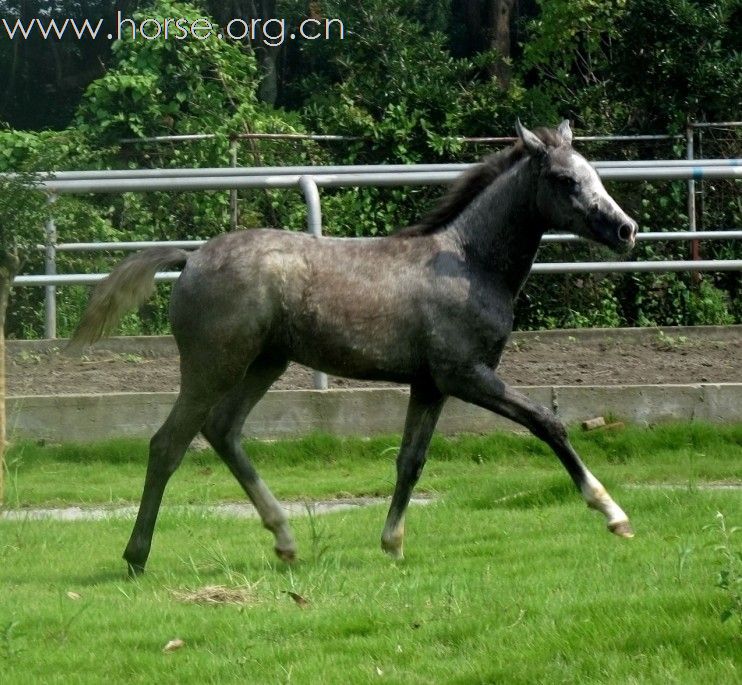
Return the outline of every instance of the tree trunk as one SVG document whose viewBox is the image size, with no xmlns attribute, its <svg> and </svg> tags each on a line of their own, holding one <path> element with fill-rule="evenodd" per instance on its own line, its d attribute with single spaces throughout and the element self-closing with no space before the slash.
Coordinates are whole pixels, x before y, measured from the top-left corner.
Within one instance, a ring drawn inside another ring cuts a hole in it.
<svg viewBox="0 0 742 685">
<path fill-rule="evenodd" d="M 249 24 L 254 20 L 260 20 L 252 39 L 246 38 L 244 42 L 248 43 L 254 50 L 258 60 L 261 79 L 258 89 L 258 97 L 260 101 L 273 105 L 277 99 L 280 85 L 278 71 L 280 54 L 283 49 L 281 45 L 271 46 L 262 32 L 263 23 L 270 19 L 279 19 L 277 12 L 277 0 L 231 0 L 227 2 L 210 0 L 207 4 L 211 12 L 220 24 L 224 25 L 232 19 L 240 18 Z M 275 27 L 271 27 L 271 32 L 275 31 Z"/>
<path fill-rule="evenodd" d="M 472 55 L 485 51 L 492 50 L 495 54 L 487 69 L 490 76 L 494 77 L 503 89 L 508 89 L 511 77 L 511 68 L 509 61 L 511 54 L 511 42 L 510 27 L 515 7 L 515 0 L 457 0 L 456 5 L 459 15 L 464 22 L 467 47 L 466 54 Z"/>
<path fill-rule="evenodd" d="M 489 0 L 488 7 L 488 20 L 487 24 L 489 36 L 489 48 L 496 50 L 497 56 L 491 67 L 490 71 L 503 89 L 508 89 L 511 77 L 511 68 L 509 61 L 511 49 L 510 22 L 515 0 Z"/>
<path fill-rule="evenodd" d="M 5 453 L 6 445 L 5 385 L 5 355 L 4 330 L 7 306 L 9 300 L 11 284 L 20 267 L 20 260 L 16 254 L 0 249 L 0 505 L 4 500 Z"/>
<path fill-rule="evenodd" d="M 463 12 L 466 29 L 466 39 L 469 46 L 467 53 L 470 56 L 482 51 L 486 45 L 483 34 L 484 33 L 482 0 L 463 0 Z"/>
<path fill-rule="evenodd" d="M 259 49 L 259 62 L 261 70 L 262 79 L 259 86 L 258 93 L 258 97 L 260 101 L 270 105 L 275 105 L 278 95 L 278 71 L 277 64 L 280 48 L 273 48 L 264 46 Z"/>
</svg>

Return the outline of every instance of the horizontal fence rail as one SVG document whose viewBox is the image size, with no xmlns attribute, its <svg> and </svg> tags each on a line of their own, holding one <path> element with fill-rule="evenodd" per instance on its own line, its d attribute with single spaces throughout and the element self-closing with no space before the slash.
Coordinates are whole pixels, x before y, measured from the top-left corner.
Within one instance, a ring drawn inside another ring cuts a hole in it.
<svg viewBox="0 0 742 685">
<path fill-rule="evenodd" d="M 126 138 L 118 141 L 122 144 L 173 143 L 190 142 L 197 142 L 216 139 L 218 137 L 227 137 L 232 142 L 239 140 L 307 141 L 324 142 L 344 142 L 363 141 L 370 142 L 372 139 L 359 136 L 353 136 L 326 134 L 266 133 L 245 133 L 223 136 L 212 133 L 192 134 L 168 135 L 136 138 Z M 609 134 L 607 135 L 595 135 L 575 136 L 573 140 L 580 141 L 631 142 L 672 140 L 684 138 L 682 134 L 645 134 L 619 135 Z M 445 140 L 467 143 L 487 143 L 508 144 L 518 140 L 513 136 L 487 136 L 481 137 L 459 136 L 447 136 Z M 725 122 L 716 126 L 729 125 L 729 122 Z"/>
<path fill-rule="evenodd" d="M 39 188 L 53 195 L 97 193 L 208 191 L 255 188 L 285 188 L 298 187 L 303 177 L 310 176 L 318 187 L 408 186 L 415 185 L 441 185 L 450 183 L 460 174 L 462 170 L 430 171 L 334 173 L 290 174 L 286 173 L 254 175 L 250 174 L 223 174 L 219 176 L 196 175 L 169 177 L 129 177 L 105 176 L 74 180 L 65 180 L 53 178 L 40 181 Z M 627 181 L 650 180 L 697 180 L 727 178 L 742 178 L 742 162 L 736 160 L 730 165 L 705 165 L 701 160 L 691 165 L 676 165 L 598 168 L 598 172 L 604 180 Z"/>
<path fill-rule="evenodd" d="M 716 230 L 712 231 L 684 231 L 662 232 L 645 232 L 636 234 L 636 240 L 653 242 L 658 241 L 715 240 L 731 240 L 742 239 L 742 230 Z M 587 239 L 577 235 L 571 234 L 545 234 L 540 241 L 543 243 L 570 243 L 582 241 L 587 241 Z"/>
<path fill-rule="evenodd" d="M 182 134 L 121 139 L 120 144 L 139 144 L 195 142 L 227 137 L 232 145 L 241 140 L 264 140 L 293 142 L 298 141 L 335 142 L 333 141 L 345 142 L 360 141 L 371 142 L 371 139 L 363 136 L 352 136 L 332 134 L 290 133 L 234 133 L 227 136 L 210 133 Z M 627 142 L 635 142 L 681 140 L 686 137 L 688 132 L 692 133 L 694 129 L 742 126 L 741 121 L 719 122 L 691 122 L 687 124 L 686 134 L 638 134 L 620 135 L 612 134 L 590 135 L 579 135 L 574 137 L 574 141 Z M 446 140 L 464 143 L 485 143 L 508 144 L 516 140 L 515 136 L 445 136 Z"/>
<path fill-rule="evenodd" d="M 638 272 L 668 272 L 691 271 L 735 271 L 742 270 L 742 260 L 698 260 L 686 261 L 674 260 L 672 261 L 651 261 L 639 262 L 635 261 L 617 262 L 587 262 L 565 263 L 537 263 L 533 265 L 532 273 L 560 274 L 573 273 L 615 273 Z"/>
<path fill-rule="evenodd" d="M 596 262 L 534 263 L 531 273 L 589 273 L 653 272 L 690 271 L 725 271 L 742 270 L 742 260 L 705 260 L 685 261 L 675 260 L 671 261 L 650 261 Z M 149 241 L 78 243 L 58 244 L 55 249 L 59 252 L 70 252 L 135 251 L 155 247 L 177 247 L 183 249 L 197 249 L 208 241 L 205 240 L 189 240 L 185 241 Z M 742 230 L 710 231 L 646 232 L 637 234 L 637 241 L 654 241 L 729 240 L 742 239 Z M 48 274 L 19 276 L 13 281 L 16 286 L 46 286 L 94 284 L 104 279 L 108 274 Z M 562 243 L 587 242 L 586 238 L 573 234 L 547 234 L 542 237 L 542 243 Z M 163 272 L 156 275 L 157 282 L 175 281 L 181 272 Z M 44 250 L 46 246 L 38 244 L 37 249 Z"/>
<path fill-rule="evenodd" d="M 184 249 L 197 249 L 207 242 L 206 240 L 184 240 L 182 241 L 136 241 L 110 242 L 60 243 L 55 246 L 57 252 L 93 252 L 116 251 L 136 251 L 156 247 L 170 247 Z M 45 249 L 45 245 L 37 245 L 37 249 Z"/>
<path fill-rule="evenodd" d="M 706 271 L 731 271 L 742 270 L 742 260 L 704 260 L 686 261 L 675 260 L 671 261 L 659 261 L 639 262 L 635 261 L 615 262 L 576 262 L 554 263 L 534 263 L 530 273 L 562 274 L 569 273 L 604 273 L 649 272 Z M 109 274 L 58 274 L 54 275 L 33 275 L 17 276 L 14 281 L 14 285 L 21 286 L 82 285 L 91 285 L 102 281 Z M 175 281 L 180 276 L 180 272 L 160 272 L 155 275 L 156 282 L 164 282 Z"/>
<path fill-rule="evenodd" d="M 65 171 L 40 175 L 50 181 L 108 180 L 119 179 L 153 179 L 202 177 L 207 178 L 217 178 L 239 176 L 345 175 L 351 174 L 451 172 L 459 173 L 476 165 L 468 163 L 441 164 L 314 166 L 259 167 L 177 168 Z M 630 168 L 637 169 L 653 168 L 716 167 L 727 167 L 742 166 L 742 159 L 705 159 L 703 160 L 680 160 L 620 161 L 608 160 L 591 162 L 596 169 Z"/>
</svg>

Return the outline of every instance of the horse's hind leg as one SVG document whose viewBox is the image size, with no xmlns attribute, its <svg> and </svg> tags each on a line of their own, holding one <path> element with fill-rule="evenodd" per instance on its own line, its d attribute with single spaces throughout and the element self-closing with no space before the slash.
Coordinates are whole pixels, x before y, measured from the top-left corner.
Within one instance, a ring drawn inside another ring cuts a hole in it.
<svg viewBox="0 0 742 685">
<path fill-rule="evenodd" d="M 588 506 L 601 512 L 606 517 L 608 530 L 622 537 L 634 537 L 628 517 L 593 474 L 585 466 L 569 442 L 565 427 L 553 412 L 533 402 L 501 381 L 491 369 L 479 367 L 470 374 L 464 374 L 450 388 L 450 392 L 461 399 L 481 406 L 523 425 L 552 448 L 581 492 Z"/>
<path fill-rule="evenodd" d="M 445 402 L 445 397 L 431 385 L 412 384 L 402 443 L 397 459 L 397 481 L 383 532 L 381 541 L 382 549 L 396 559 L 403 558 L 403 545 L 405 512 L 410 500 L 412 490 L 420 476 L 425 462 L 427 450 L 438 418 Z"/>
<path fill-rule="evenodd" d="M 164 491 L 168 481 L 180 464 L 187 447 L 200 429 L 213 403 L 202 395 L 182 390 L 179 395 L 166 421 L 153 437 L 150 442 L 149 458 L 143 493 L 136 521 L 129 541 L 123 554 L 131 575 L 143 572 L 149 553 L 155 524 Z"/>
<path fill-rule="evenodd" d="M 203 434 L 227 465 L 242 487 L 257 510 L 264 526 L 275 535 L 275 551 L 280 558 L 286 561 L 294 561 L 296 554 L 296 545 L 284 510 L 259 475 L 246 455 L 241 444 L 242 427 L 248 414 L 263 396 L 270 386 L 286 369 L 287 360 L 258 357 L 251 365 L 243 378 L 212 410 L 202 429 Z"/>
</svg>

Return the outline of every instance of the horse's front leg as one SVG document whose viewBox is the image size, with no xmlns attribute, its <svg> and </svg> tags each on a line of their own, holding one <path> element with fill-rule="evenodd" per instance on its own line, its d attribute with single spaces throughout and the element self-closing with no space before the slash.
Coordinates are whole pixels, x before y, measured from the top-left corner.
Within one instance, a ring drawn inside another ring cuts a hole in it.
<svg viewBox="0 0 742 685">
<path fill-rule="evenodd" d="M 411 497 L 412 490 L 419 478 L 425 463 L 427 450 L 438 418 L 445 402 L 445 397 L 431 384 L 419 384 L 412 384 L 402 443 L 397 459 L 397 477 L 396 484 L 381 540 L 382 549 L 396 559 L 403 559 L 403 546 L 405 513 Z"/>
<path fill-rule="evenodd" d="M 552 448 L 581 492 L 588 506 L 603 513 L 607 520 L 608 529 L 619 536 L 629 538 L 634 536 L 628 517 L 610 496 L 604 487 L 583 463 L 569 442 L 564 425 L 552 411 L 535 403 L 500 380 L 492 369 L 482 364 L 458 377 L 442 384 L 446 391 L 459 398 L 495 412 L 522 425 Z"/>
</svg>

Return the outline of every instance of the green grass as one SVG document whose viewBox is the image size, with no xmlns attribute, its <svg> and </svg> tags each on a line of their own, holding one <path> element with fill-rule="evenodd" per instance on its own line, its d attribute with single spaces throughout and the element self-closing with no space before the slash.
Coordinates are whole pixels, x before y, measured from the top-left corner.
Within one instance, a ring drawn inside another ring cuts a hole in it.
<svg viewBox="0 0 742 685">
<path fill-rule="evenodd" d="M 614 483 L 654 482 L 692 485 L 694 481 L 741 481 L 742 426 L 717 426 L 696 423 L 659 426 L 653 429 L 627 428 L 620 431 L 572 432 L 573 444 L 595 474 L 609 486 Z M 148 450 L 146 441 L 119 440 L 87 445 L 39 445 L 23 441 L 12 446 L 7 455 L 6 505 L 12 506 L 122 503 L 139 501 Z M 248 441 L 245 445 L 259 471 L 279 498 L 296 499 L 362 495 L 390 495 L 395 479 L 394 460 L 399 442 L 398 436 L 364 439 L 315 435 L 300 440 L 273 442 Z M 450 439 L 434 438 L 425 470 L 416 492 L 437 493 L 456 487 L 466 488 L 483 478 L 501 497 L 536 487 L 542 491 L 546 482 L 553 482 L 571 493 L 571 486 L 552 451 L 536 438 L 507 433 L 484 436 L 462 436 Z M 215 501 L 243 501 L 244 495 L 225 467 L 210 450 L 189 454 L 172 480 L 165 497 L 166 504 L 201 503 Z"/>
<path fill-rule="evenodd" d="M 573 436 L 579 451 L 632 517 L 638 536 L 628 542 L 605 533 L 602 517 L 586 509 L 552 456 L 533 439 L 509 435 L 436 441 L 420 490 L 438 493 L 438 502 L 409 510 L 405 562 L 393 563 L 379 552 L 378 542 L 385 506 L 293 521 L 302 560 L 291 568 L 273 559 L 269 534 L 256 521 L 223 519 L 202 513 L 165 510 L 158 524 L 147 573 L 138 581 L 126 581 L 120 554 L 131 528 L 129 520 L 67 523 L 48 521 L 0 522 L 0 680 L 4 683 L 74 682 L 243 683 L 739 683 L 742 643 L 740 616 L 720 620 L 731 596 L 715 583 L 730 561 L 716 547 L 737 544 L 734 534 L 725 544 L 716 512 L 722 512 L 728 528 L 742 523 L 741 493 L 702 488 L 707 481 L 739 482 L 742 462 L 742 428 L 689 425 Z M 136 501 L 142 482 L 145 445 L 119 442 L 92 447 L 15 445 L 10 455 L 12 496 L 19 505 Z M 360 441 L 317 436 L 297 442 L 249 445 L 266 478 L 280 496 L 295 499 L 345 494 L 388 493 L 392 488 L 394 438 Z M 190 455 L 166 494 L 166 503 L 211 502 L 243 498 L 209 454 Z M 218 585 L 250 587 L 251 599 L 246 605 L 201 606 L 178 601 L 172 591 Z M 161 648 L 174 637 L 185 641 L 184 648 L 166 655 Z M 649 483 L 675 483 L 678 489 L 630 487 Z M 309 606 L 299 608 L 287 591 L 306 597 Z"/>
</svg>

